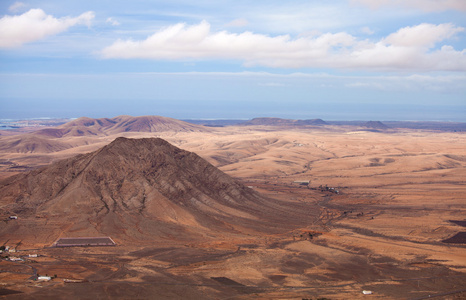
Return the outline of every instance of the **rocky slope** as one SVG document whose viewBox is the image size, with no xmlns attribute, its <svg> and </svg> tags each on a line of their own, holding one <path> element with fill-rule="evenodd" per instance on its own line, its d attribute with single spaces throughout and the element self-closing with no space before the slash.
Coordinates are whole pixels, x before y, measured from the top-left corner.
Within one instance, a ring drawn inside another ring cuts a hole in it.
<svg viewBox="0 0 466 300">
<path fill-rule="evenodd" d="M 302 211 L 300 207 L 285 206 L 275 200 L 267 199 L 219 170 L 197 155 L 173 146 L 164 140 L 156 138 L 136 139 L 118 138 L 110 144 L 96 151 L 57 162 L 43 168 L 8 178 L 0 182 L 1 208 L 5 213 L 19 215 L 20 222 L 10 222 L 0 230 L 1 235 L 32 235 L 45 239 L 53 240 L 59 236 L 109 235 L 123 239 L 137 239 L 150 240 L 162 237 L 184 239 L 216 234 L 212 232 L 238 232 L 242 230 L 282 230 L 291 216 Z"/>
</svg>

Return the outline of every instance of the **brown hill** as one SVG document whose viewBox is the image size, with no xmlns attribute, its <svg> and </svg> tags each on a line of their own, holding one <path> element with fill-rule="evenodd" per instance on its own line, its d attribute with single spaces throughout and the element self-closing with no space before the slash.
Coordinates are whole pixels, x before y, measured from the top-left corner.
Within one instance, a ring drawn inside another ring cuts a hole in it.
<svg viewBox="0 0 466 300">
<path fill-rule="evenodd" d="M 163 140 L 155 138 L 137 139 L 118 138 L 110 144 L 94 152 L 57 162 L 49 166 L 0 181 L 0 193 L 2 197 L 2 209 L 30 222 L 10 222 L 0 230 L 2 236 L 27 236 L 45 240 L 50 243 L 59 236 L 108 235 L 122 239 L 152 240 L 159 237 L 186 239 L 203 236 L 215 232 L 237 232 L 243 230 L 265 230 L 272 231 L 289 227 L 288 220 L 291 216 L 297 220 L 304 209 L 290 205 L 286 207 L 275 200 L 267 199 L 222 172 L 197 155 L 175 147 Z M 266 220 L 259 216 L 274 215 Z"/>
<path fill-rule="evenodd" d="M 384 130 L 389 128 L 388 126 L 383 123 L 379 121 L 369 121 L 365 123 L 362 126 L 369 128 L 374 129 Z"/>
<path fill-rule="evenodd" d="M 192 124 L 167 117 L 155 116 L 141 116 L 137 117 L 127 116 L 119 116 L 112 118 L 107 118 L 93 119 L 85 117 L 82 117 L 52 129 L 44 129 L 36 132 L 36 134 L 52 137 L 75 136 L 104 135 L 126 132 L 148 132 L 181 131 L 185 132 L 200 131 L 200 132 L 209 130 L 202 126 Z"/>
<path fill-rule="evenodd" d="M 45 137 L 56 138 L 71 136 L 88 136 L 105 135 L 105 131 L 109 129 L 117 123 L 115 120 L 106 118 L 96 119 L 89 118 L 85 117 L 82 117 L 77 119 L 56 127 L 54 128 L 48 128 L 37 131 L 33 134 Z"/>
<path fill-rule="evenodd" d="M 157 116 L 143 116 L 139 117 L 125 116 L 120 116 L 112 118 L 106 118 L 94 119 L 83 117 L 54 128 L 46 128 L 30 133 L 3 138 L 0 151 L 12 153 L 49 153 L 63 150 L 73 147 L 60 142 L 59 139 L 64 137 L 97 136 L 105 136 L 127 132 L 164 132 L 168 131 L 179 132 L 197 132 L 210 131 L 210 129 L 200 125 L 196 125 L 170 118 Z"/>
<path fill-rule="evenodd" d="M 144 116 L 138 117 L 124 116 L 121 116 L 110 119 L 116 124 L 109 128 L 108 133 L 135 132 L 161 132 L 165 131 L 188 132 L 202 132 L 209 131 L 211 130 L 203 126 L 197 125 L 174 119 L 166 117 L 156 116 Z"/>
<path fill-rule="evenodd" d="M 296 120 L 295 125 L 328 125 L 324 120 L 320 119 L 308 119 L 304 120 Z"/>
</svg>

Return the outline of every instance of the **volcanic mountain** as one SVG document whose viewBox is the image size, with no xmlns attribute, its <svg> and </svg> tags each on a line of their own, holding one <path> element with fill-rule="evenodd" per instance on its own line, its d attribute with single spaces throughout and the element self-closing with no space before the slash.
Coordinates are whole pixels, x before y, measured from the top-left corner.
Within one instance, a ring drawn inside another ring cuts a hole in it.
<svg viewBox="0 0 466 300">
<path fill-rule="evenodd" d="M 141 116 L 137 117 L 127 116 L 119 116 L 112 118 L 105 118 L 95 119 L 84 117 L 74 120 L 53 129 L 46 129 L 38 131 L 37 134 L 54 137 L 71 136 L 96 135 L 106 135 L 127 132 L 146 132 L 183 131 L 183 132 L 190 131 L 206 131 L 210 130 L 202 126 L 192 124 L 171 118 L 159 116 Z"/>
<path fill-rule="evenodd" d="M 120 137 L 97 151 L 60 161 L 33 171 L 8 178 L 0 182 L 1 210 L 17 215 L 22 222 L 10 222 L 0 230 L 2 236 L 28 236 L 50 244 L 59 236 L 108 235 L 121 239 L 135 239 L 148 241 L 160 238 L 190 239 L 194 237 L 215 236 L 215 232 L 238 232 L 246 230 L 276 230 L 286 228 L 290 218 L 298 219 L 305 209 L 282 204 L 278 200 L 267 199 L 219 170 L 196 154 L 180 149 L 159 138 L 129 139 Z"/>
<path fill-rule="evenodd" d="M 110 118 L 92 119 L 83 117 L 62 125 L 62 129 L 67 130 L 75 128 L 86 128 L 98 132 L 102 132 L 105 134 L 113 134 L 125 132 L 152 132 L 175 131 L 190 132 L 197 131 L 195 132 L 209 131 L 209 129 L 202 126 L 192 124 L 182 121 L 166 117 L 158 116 L 141 116 L 137 117 L 127 116 L 117 116 L 119 117 Z"/>
<path fill-rule="evenodd" d="M 105 118 L 95 119 L 83 117 L 77 119 L 56 127 L 43 129 L 30 133 L 6 137 L 2 141 L 0 147 L 0 151 L 11 153 L 48 153 L 60 151 L 73 147 L 76 143 L 74 140 L 73 145 L 61 142 L 59 139 L 65 137 L 78 137 L 85 136 L 90 137 L 105 136 L 130 132 L 164 132 L 168 131 L 179 132 L 204 132 L 212 130 L 200 125 L 196 125 L 170 118 L 158 116 L 141 116 L 137 117 L 127 116 L 119 116 L 112 118 Z"/>
</svg>

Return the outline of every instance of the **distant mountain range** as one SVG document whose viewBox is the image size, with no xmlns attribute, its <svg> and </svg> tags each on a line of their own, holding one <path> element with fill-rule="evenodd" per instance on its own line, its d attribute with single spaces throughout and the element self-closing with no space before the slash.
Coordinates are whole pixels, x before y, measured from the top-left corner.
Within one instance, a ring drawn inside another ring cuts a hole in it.
<svg viewBox="0 0 466 300">
<path fill-rule="evenodd" d="M 257 125 L 272 126 L 297 126 L 314 125 L 318 126 L 327 124 L 326 122 L 320 119 L 312 119 L 302 120 L 288 119 L 266 117 L 256 118 L 249 120 L 228 120 L 230 119 L 222 120 L 203 120 L 189 119 L 183 120 L 193 124 L 216 127 L 231 126 L 241 125 L 242 126 L 253 126 Z"/>
<path fill-rule="evenodd" d="M 55 128 L 39 130 L 36 134 L 53 137 L 73 136 L 96 135 L 108 135 L 126 132 L 161 132 L 165 131 L 184 132 L 190 132 L 208 131 L 206 127 L 196 125 L 170 118 L 158 116 L 142 116 L 138 117 L 126 116 L 120 116 L 112 118 L 106 118 L 94 119 L 83 117 L 77 119 L 62 125 Z"/>
<path fill-rule="evenodd" d="M 59 138 L 68 137 L 81 137 L 85 136 L 90 137 L 106 136 L 131 132 L 163 132 L 167 131 L 176 132 L 207 132 L 212 130 L 204 126 L 197 125 L 170 118 L 158 116 L 142 116 L 138 117 L 126 116 L 120 116 L 112 118 L 103 118 L 95 119 L 83 117 L 77 119 L 56 127 L 42 129 L 29 133 L 4 137 L 0 146 L 0 151 L 4 151 L 22 153 L 50 153 L 65 150 L 73 146 L 69 143 L 64 143 L 60 142 Z"/>
<path fill-rule="evenodd" d="M 209 127 L 237 126 L 272 126 L 276 127 L 323 126 L 357 126 L 360 130 L 377 131 L 394 130 L 401 128 L 428 130 L 455 131 L 466 131 L 466 123 L 440 122 L 424 122 L 378 121 L 324 121 L 320 119 L 310 119 L 302 120 L 275 118 L 256 118 L 249 120 L 180 120 L 158 116 L 141 116 L 137 117 L 127 116 L 120 116 L 112 118 L 101 118 L 95 119 L 83 117 L 58 126 L 41 129 L 27 133 L 17 134 L 9 134 L 2 137 L 0 145 L 0 152 L 17 153 L 49 153 L 61 151 L 74 147 L 84 141 L 75 140 L 75 144 L 61 142 L 59 138 L 68 137 L 102 137 L 134 132 L 145 132 L 149 133 L 164 132 L 209 132 L 214 129 Z"/>
<path fill-rule="evenodd" d="M 388 128 L 395 129 L 399 128 L 402 129 L 418 129 L 423 130 L 446 131 L 466 131 L 466 123 L 462 122 L 448 122 L 426 121 L 382 121 L 384 122 L 377 121 L 326 121 L 329 125 L 342 126 L 350 126 L 371 127 L 377 122 L 377 124 L 384 124 L 381 126 L 387 126 Z"/>
<path fill-rule="evenodd" d="M 296 126 L 315 125 L 319 126 L 320 125 L 326 125 L 328 124 L 324 121 L 320 119 L 297 120 L 292 119 L 270 118 L 255 118 L 253 119 L 245 122 L 238 125 L 248 126 L 253 125 L 277 126 Z"/>
<path fill-rule="evenodd" d="M 194 124 L 214 127 L 233 126 L 241 125 L 250 126 L 254 125 L 271 126 L 303 126 L 307 125 L 316 126 L 328 125 L 341 126 L 355 126 L 376 129 L 394 129 L 398 128 L 430 130 L 449 131 L 466 131 L 466 122 L 448 122 L 426 121 L 343 121 L 325 121 L 321 119 L 296 120 L 294 119 L 270 118 L 255 118 L 250 120 L 244 120 L 240 119 L 236 120 L 228 119 L 224 120 L 220 119 L 214 120 L 197 120 L 189 119 L 184 121 Z"/>
</svg>

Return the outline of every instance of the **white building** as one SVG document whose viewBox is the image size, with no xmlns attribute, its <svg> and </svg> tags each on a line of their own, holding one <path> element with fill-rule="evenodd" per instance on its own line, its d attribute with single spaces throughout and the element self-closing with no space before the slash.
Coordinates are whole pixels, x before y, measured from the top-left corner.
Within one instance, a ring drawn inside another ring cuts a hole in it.
<svg viewBox="0 0 466 300">
<path fill-rule="evenodd" d="M 24 260 L 18 257 L 10 257 L 9 260 L 12 261 L 22 261 Z"/>
<path fill-rule="evenodd" d="M 52 278 L 49 276 L 40 276 L 36 279 L 39 281 L 50 281 Z"/>
</svg>

